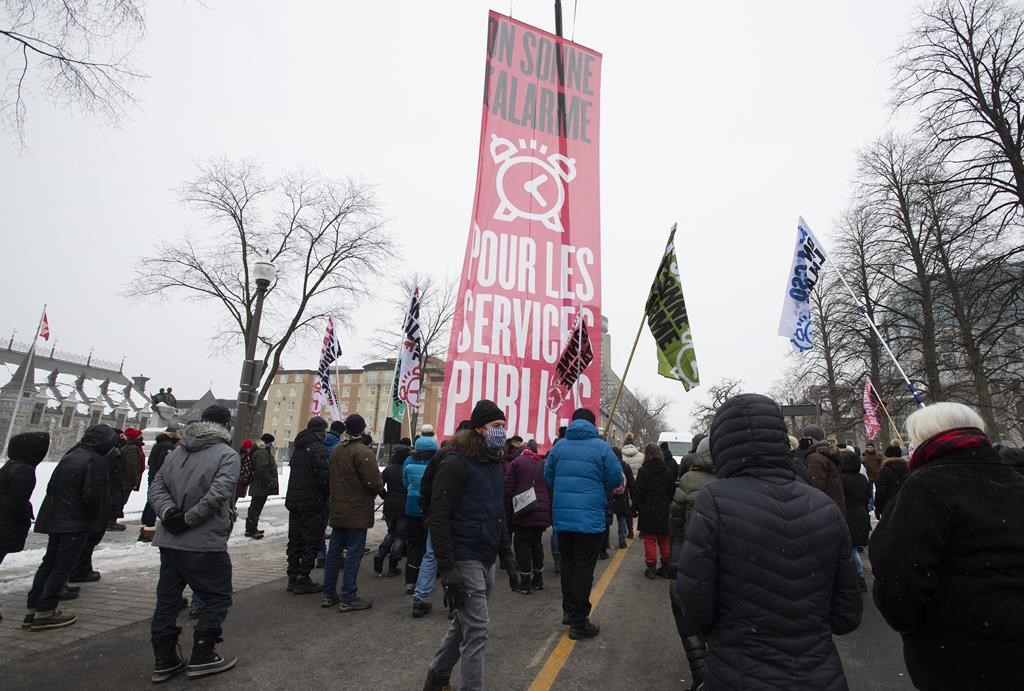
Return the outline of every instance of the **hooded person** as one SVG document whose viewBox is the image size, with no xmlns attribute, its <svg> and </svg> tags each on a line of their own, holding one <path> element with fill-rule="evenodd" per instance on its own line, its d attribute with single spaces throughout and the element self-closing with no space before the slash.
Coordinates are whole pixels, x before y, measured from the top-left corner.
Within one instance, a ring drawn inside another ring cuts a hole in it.
<svg viewBox="0 0 1024 691">
<path fill-rule="evenodd" d="M 861 471 L 860 455 L 854 453 L 845 453 L 841 458 L 841 477 L 846 507 L 846 519 L 851 538 L 852 548 L 851 557 L 857 573 L 859 585 L 862 592 L 867 592 L 864 570 L 860 552 L 868 543 L 870 528 L 869 506 L 871 495 L 870 485 L 867 478 Z"/>
<path fill-rule="evenodd" d="M 669 578 L 670 574 L 668 563 L 670 551 L 669 530 L 669 515 L 671 502 L 675 491 L 676 479 L 671 466 L 663 459 L 661 450 L 653 444 L 648 444 L 644 450 L 645 460 L 635 480 L 635 493 L 638 516 L 637 527 L 641 534 L 644 544 L 645 576 L 651 580 L 659 576 Z M 662 563 L 658 566 L 659 553 Z"/>
<path fill-rule="evenodd" d="M 882 455 L 877 451 L 874 442 L 868 441 L 862 454 L 862 458 L 867 474 L 869 482 L 873 484 L 877 481 L 877 477 L 884 459 Z"/>
<path fill-rule="evenodd" d="M 670 471 L 674 482 L 678 477 L 680 473 L 680 464 L 674 457 L 667 441 L 661 441 L 658 446 L 663 462 Z"/>
<path fill-rule="evenodd" d="M 908 462 L 899 443 L 892 441 L 884 451 L 884 458 L 875 487 L 874 511 L 877 518 L 881 518 L 889 504 L 894 501 L 904 480 L 909 472 Z"/>
<path fill-rule="evenodd" d="M 635 477 L 643 463 L 645 458 L 637 442 L 632 434 L 627 434 L 622 447 L 622 453 L 623 459 L 632 469 Z"/>
<path fill-rule="evenodd" d="M 167 455 L 178 443 L 180 439 L 181 425 L 172 422 L 161 433 L 156 436 L 154 445 L 150 453 L 147 471 L 147 500 L 141 518 L 140 534 L 137 540 L 143 542 L 151 542 L 155 533 L 156 519 L 156 514 L 148 502 L 148 488 L 159 471 Z"/>
<path fill-rule="evenodd" d="M 186 669 L 188 678 L 192 679 L 227 671 L 235 665 L 237 658 L 223 658 L 214 648 L 221 641 L 222 627 L 232 603 L 232 569 L 227 543 L 235 521 L 235 492 L 240 472 L 239 454 L 231 447 L 231 413 L 222 405 L 211 405 L 203 411 L 201 420 L 185 426 L 180 443 L 166 457 L 149 490 L 149 500 L 160 521 L 152 543 L 160 549 L 160 567 L 156 605 L 151 623 L 151 638 L 155 659 L 153 682 L 164 681 Z M 193 636 L 193 648 L 186 663 L 178 653 L 178 639 L 181 629 L 177 624 L 183 590 L 187 584 L 202 603 Z"/>
<path fill-rule="evenodd" d="M 387 574 L 391 578 L 402 574 L 398 565 L 406 550 L 406 521 L 405 506 L 407 499 L 407 493 L 402 479 L 404 463 L 413 450 L 408 445 L 400 444 L 392 449 L 389 463 L 381 473 L 384 489 L 381 493 L 383 500 L 383 515 L 388 531 L 373 560 L 373 567 L 376 574 L 382 575 L 385 561 L 389 562 Z"/>
<path fill-rule="evenodd" d="M 849 534 L 838 506 L 825 495 L 798 480 L 791 462 L 787 428 L 780 408 L 773 399 L 757 394 L 740 394 L 729 399 L 716 412 L 710 431 L 710 450 L 718 479 L 700 489 L 686 531 L 676 586 L 686 620 L 707 643 L 703 683 L 705 691 L 740 691 L 765 688 L 835 690 L 848 688 L 833 636 L 853 632 L 860 624 L 862 601 L 851 559 Z"/>
<path fill-rule="evenodd" d="M 249 488 L 249 495 L 251 499 L 246 517 L 245 536 L 255 539 L 261 539 L 264 533 L 258 529 L 259 519 L 268 497 L 277 495 L 279 491 L 279 483 L 277 466 L 274 454 L 274 447 L 275 437 L 267 432 L 260 437 L 251 453 L 252 473 L 252 479 Z"/>
<path fill-rule="evenodd" d="M 407 558 L 406 562 L 405 583 L 406 593 L 413 593 L 419 580 L 422 562 L 426 553 L 427 533 L 424 513 L 420 505 L 421 482 L 427 467 L 439 447 L 431 425 L 426 425 L 416 441 L 414 450 L 403 462 L 401 476 L 403 487 L 405 491 L 406 541 Z M 413 606 L 416 613 L 418 599 L 414 597 Z"/>
<path fill-rule="evenodd" d="M 368 529 L 374 524 L 374 499 L 383 490 L 383 481 L 373 453 L 364 442 L 365 420 L 359 414 L 351 414 L 345 420 L 346 430 L 339 445 L 335 447 L 330 459 L 330 508 L 329 521 L 332 531 L 325 561 L 322 607 L 337 606 L 340 612 L 360 611 L 372 607 L 372 600 L 358 598 L 357 578 L 364 551 Z M 340 598 L 337 589 L 338 574 L 344 549 L 345 559 Z"/>
<path fill-rule="evenodd" d="M 315 415 L 308 421 L 306 429 L 299 433 L 294 440 L 294 449 L 289 465 L 290 470 L 285 505 L 289 513 L 289 525 L 287 547 L 287 591 L 296 595 L 321 593 L 321 585 L 310 580 L 310 574 L 316 563 L 317 552 L 323 548 L 326 523 L 326 510 L 329 494 L 329 456 L 324 442 L 327 432 L 327 421 Z"/>
<path fill-rule="evenodd" d="M 0 469 L 0 564 L 8 553 L 22 552 L 34 515 L 30 499 L 36 484 L 36 468 L 46 455 L 50 444 L 50 435 L 44 432 L 31 432 L 13 435 L 7 448 L 9 459 Z"/>
<path fill-rule="evenodd" d="M 117 443 L 118 435 L 110 426 L 100 424 L 88 428 L 80 441 L 61 458 L 50 477 L 33 531 L 48 535 L 46 552 L 36 573 L 27 600 L 27 612 L 23 628 L 39 631 L 61 628 L 76 623 L 77 617 L 56 609 L 60 596 L 90 534 L 102 531 L 110 510 L 109 475 L 105 457 Z"/>
<path fill-rule="evenodd" d="M 811 486 L 823 492 L 831 498 L 840 509 L 841 513 L 845 514 L 845 498 L 843 492 L 839 467 L 838 452 L 826 439 L 824 430 L 819 425 L 807 425 L 801 431 L 800 449 L 805 452 L 805 464 L 807 469 L 808 479 Z"/>
<path fill-rule="evenodd" d="M 471 428 L 457 433 L 452 440 L 451 449 L 440 461 L 433 479 L 429 503 L 428 527 L 439 566 L 447 604 L 454 613 L 447 632 L 428 669 L 425 691 L 446 689 L 455 664 L 460 662 L 461 676 L 459 688 L 474 691 L 484 688 L 484 663 L 489 624 L 488 596 L 493 586 L 496 560 L 500 558 L 508 573 L 513 591 L 518 585 L 518 573 L 506 530 L 501 457 L 506 437 L 505 413 L 493 402 L 481 399 L 474 407 L 470 420 Z"/>
</svg>

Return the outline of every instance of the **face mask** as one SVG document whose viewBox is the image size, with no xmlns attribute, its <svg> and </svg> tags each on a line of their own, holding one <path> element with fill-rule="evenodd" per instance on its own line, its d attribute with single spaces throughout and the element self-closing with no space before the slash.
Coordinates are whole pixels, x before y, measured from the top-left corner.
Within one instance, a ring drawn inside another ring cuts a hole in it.
<svg viewBox="0 0 1024 691">
<path fill-rule="evenodd" d="M 506 439 L 506 431 L 504 428 L 496 427 L 487 430 L 485 438 L 485 444 L 490 449 L 498 449 L 504 446 Z"/>
</svg>

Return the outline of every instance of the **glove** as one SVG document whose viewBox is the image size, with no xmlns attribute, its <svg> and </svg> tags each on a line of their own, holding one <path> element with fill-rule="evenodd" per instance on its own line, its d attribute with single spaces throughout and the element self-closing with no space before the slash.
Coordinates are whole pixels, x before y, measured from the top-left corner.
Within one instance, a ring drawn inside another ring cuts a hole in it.
<svg viewBox="0 0 1024 691">
<path fill-rule="evenodd" d="M 520 577 L 518 571 L 518 563 L 509 555 L 503 555 L 501 558 L 501 562 L 509 577 L 510 588 L 514 591 L 520 586 Z"/>
<path fill-rule="evenodd" d="M 443 604 L 452 613 L 456 612 L 465 602 L 466 595 L 463 589 L 460 577 L 455 569 L 450 569 L 442 572 L 441 579 L 444 593 Z"/>
<path fill-rule="evenodd" d="M 162 524 L 165 529 L 172 534 L 176 535 L 187 531 L 190 527 L 185 519 L 185 513 L 176 507 L 167 511 L 162 519 Z"/>
</svg>

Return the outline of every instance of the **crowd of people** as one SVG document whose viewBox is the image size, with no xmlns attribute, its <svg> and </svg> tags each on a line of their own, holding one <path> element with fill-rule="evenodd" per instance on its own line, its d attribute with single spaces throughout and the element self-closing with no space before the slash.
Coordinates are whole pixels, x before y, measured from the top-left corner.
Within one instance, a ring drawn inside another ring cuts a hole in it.
<svg viewBox="0 0 1024 691">
<path fill-rule="evenodd" d="M 579 408 L 546 454 L 531 440 L 507 436 L 504 411 L 482 399 L 450 439 L 440 440 L 430 424 L 396 447 L 381 472 L 361 415 L 331 423 L 314 416 L 294 441 L 284 501 L 288 511 L 287 592 L 321 595 L 321 606 L 347 612 L 368 610 L 374 602 L 358 595 L 358 575 L 379 507 L 388 531 L 372 555 L 377 576 L 402 577 L 414 619 L 428 616 L 437 580 L 451 622 L 426 672 L 425 689 L 448 689 L 455 665 L 460 665 L 460 689 L 483 689 L 491 590 L 500 566 L 516 594 L 529 595 L 545 587 L 545 533 L 551 529 L 550 544 L 569 639 L 586 640 L 601 634 L 589 601 L 596 564 L 615 544 L 622 549 L 637 531 L 643 541 L 643 576 L 670 581 L 668 601 L 695 689 L 847 688 L 843 667 L 832 637 L 857 629 L 868 584 L 863 554 L 870 558 L 874 602 L 887 622 L 902 635 L 908 672 L 919 689 L 1024 688 L 1024 678 L 1013 662 L 1024 649 L 1024 536 L 1018 521 L 1024 501 L 1024 452 L 993 446 L 976 411 L 957 403 L 937 403 L 917 411 L 905 422 L 910 448 L 895 440 L 880 452 L 830 439 L 819 425 L 808 425 L 791 436 L 777 403 L 765 396 L 742 393 L 720 406 L 707 433 L 695 436 L 690 453 L 677 462 L 667 448 L 628 437 L 621 448 L 605 441 L 592 411 Z M 280 494 L 272 435 L 231 448 L 229 411 L 212 405 L 198 421 L 164 430 L 150 453 L 148 498 L 138 539 L 160 548 L 160 570 L 151 633 L 157 683 L 185 671 L 190 679 L 226 671 L 237 661 L 216 651 L 232 601 L 231 564 L 227 546 L 239 497 L 251 496 L 243 534 L 256 541 L 265 498 Z M 47 548 L 28 595 L 23 628 L 42 632 L 71 625 L 76 617 L 59 609 L 59 602 L 78 596 L 76 583 L 100 578 L 91 568 L 91 550 L 116 523 L 129 492 L 139 488 L 147 465 L 139 433 L 96 424 L 55 466 L 34 529 L 48 536 Z M 9 462 L 0 469 L 0 556 L 23 549 L 33 518 L 30 497 L 50 439 L 41 432 L 12 437 Z M 189 658 L 180 655 L 178 616 L 186 605 L 197 620 Z M 316 566 L 323 565 L 323 583 L 311 580 Z"/>
</svg>

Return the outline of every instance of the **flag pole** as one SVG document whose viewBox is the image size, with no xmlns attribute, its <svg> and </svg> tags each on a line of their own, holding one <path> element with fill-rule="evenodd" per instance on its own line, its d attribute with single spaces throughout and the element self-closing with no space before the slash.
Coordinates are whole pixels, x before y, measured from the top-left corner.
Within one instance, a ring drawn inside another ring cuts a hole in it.
<svg viewBox="0 0 1024 691">
<path fill-rule="evenodd" d="M 33 364 L 32 361 L 39 336 L 39 330 L 45 316 L 47 306 L 45 303 L 31 344 L 29 350 L 26 355 L 25 368 L 19 387 L 4 443 L 3 451 L 6 458 L 18 411 L 23 394 L 29 370 Z"/>
<path fill-rule="evenodd" d="M 868 378 L 868 382 L 872 389 L 895 434 L 901 445 L 903 445 L 904 441 L 897 426 L 877 390 L 869 376 Z"/>
<path fill-rule="evenodd" d="M 605 425 L 604 434 L 605 438 L 607 439 L 617 406 L 635 353 L 635 351 L 645 323 L 647 315 L 645 302 L 645 308 L 635 337 L 630 352 L 629 356 L 614 399 Z"/>
<path fill-rule="evenodd" d="M 917 404 L 921 408 L 925 407 L 925 403 L 901 366 L 892 351 L 868 314 L 864 304 L 857 297 L 841 272 L 837 268 L 836 273 L 847 290 L 851 297 L 858 306 L 858 310 L 862 315 L 869 326 L 891 359 Z"/>
</svg>

